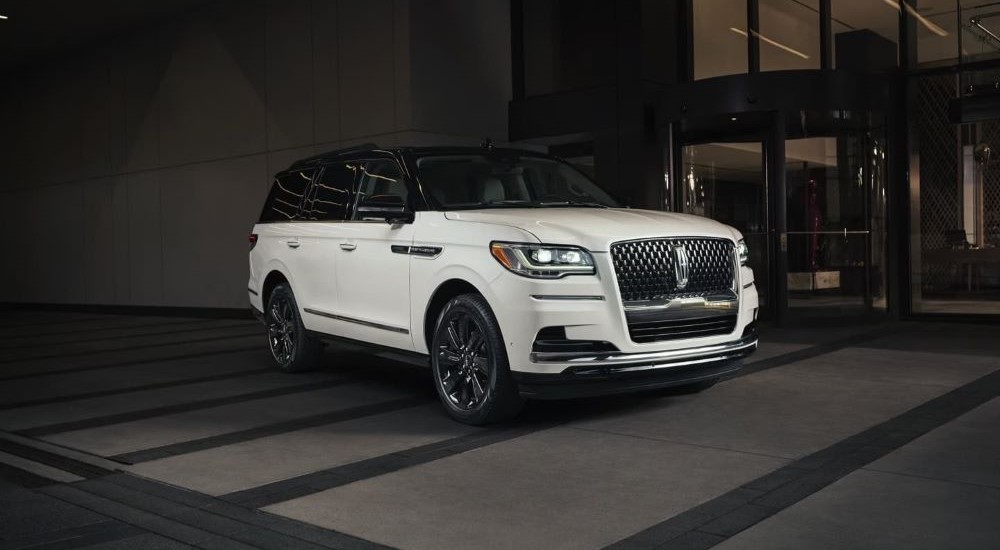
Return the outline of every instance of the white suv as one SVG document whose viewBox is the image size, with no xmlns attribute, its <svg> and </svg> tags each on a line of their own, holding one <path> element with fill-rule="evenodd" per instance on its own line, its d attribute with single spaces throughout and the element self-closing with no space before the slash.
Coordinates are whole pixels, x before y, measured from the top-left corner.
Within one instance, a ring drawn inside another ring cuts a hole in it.
<svg viewBox="0 0 1000 550">
<path fill-rule="evenodd" d="M 560 160 L 534 152 L 491 148 L 379 148 L 371 144 L 303 159 L 277 175 L 263 212 L 251 235 L 249 301 L 266 326 L 271 353 L 281 369 L 292 372 L 316 366 L 325 339 L 348 340 L 430 362 L 437 391 L 449 415 L 462 422 L 481 425 L 515 415 L 526 398 L 561 398 L 680 386 L 701 390 L 740 368 L 742 358 L 756 349 L 757 294 L 742 235 L 731 227 L 697 216 L 624 208 L 580 172 Z"/>
</svg>

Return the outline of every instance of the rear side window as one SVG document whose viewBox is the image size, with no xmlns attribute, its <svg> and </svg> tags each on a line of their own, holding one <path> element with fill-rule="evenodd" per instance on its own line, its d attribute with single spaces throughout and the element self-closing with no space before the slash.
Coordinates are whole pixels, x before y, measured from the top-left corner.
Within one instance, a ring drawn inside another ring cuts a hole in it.
<svg viewBox="0 0 1000 550">
<path fill-rule="evenodd" d="M 275 180 L 260 218 L 260 223 L 289 221 L 297 219 L 300 205 L 303 197 L 311 184 L 313 171 L 294 171 L 279 175 Z"/>
<path fill-rule="evenodd" d="M 309 197 L 303 205 L 303 219 L 318 221 L 345 221 L 351 203 L 357 165 L 352 163 L 335 163 L 325 167 L 315 182 Z"/>
</svg>

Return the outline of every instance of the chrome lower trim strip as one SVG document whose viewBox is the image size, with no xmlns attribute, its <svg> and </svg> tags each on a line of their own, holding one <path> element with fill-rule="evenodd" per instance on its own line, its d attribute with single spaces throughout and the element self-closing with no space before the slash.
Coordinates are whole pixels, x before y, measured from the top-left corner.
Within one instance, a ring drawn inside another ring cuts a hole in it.
<svg viewBox="0 0 1000 550">
<path fill-rule="evenodd" d="M 605 296 L 593 295 L 531 295 L 531 298 L 538 300 L 567 301 L 601 301 L 605 300 Z"/>
<path fill-rule="evenodd" d="M 733 354 L 666 363 L 654 363 L 615 367 L 595 366 L 591 368 L 573 369 L 573 375 L 586 375 L 603 374 L 601 375 L 628 373 L 680 367 L 715 362 L 734 360 L 744 357 L 747 354 L 739 353 L 733 353 Z"/>
<path fill-rule="evenodd" d="M 644 368 L 654 368 L 660 366 L 674 366 L 686 361 L 703 359 L 707 361 L 724 360 L 728 354 L 744 355 L 757 348 L 758 342 L 757 337 L 748 337 L 737 341 L 714 345 L 656 352 L 627 353 L 615 352 L 596 353 L 544 352 L 532 352 L 529 357 L 532 363 L 567 363 L 573 365 L 604 367 L 618 365 L 631 366 L 637 364 L 650 364 Z"/>
<path fill-rule="evenodd" d="M 365 326 L 398 333 L 403 334 L 409 334 L 409 330 L 404 328 L 396 327 L 368 321 L 353 318 L 329 313 L 316 310 L 309 308 L 304 308 L 305 312 L 315 315 L 332 319 L 348 322 Z"/>
</svg>

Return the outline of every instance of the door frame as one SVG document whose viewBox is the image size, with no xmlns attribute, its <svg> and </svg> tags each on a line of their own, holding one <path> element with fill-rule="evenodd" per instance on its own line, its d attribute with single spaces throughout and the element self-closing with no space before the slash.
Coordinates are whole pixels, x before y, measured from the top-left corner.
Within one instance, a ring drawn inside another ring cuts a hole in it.
<svg viewBox="0 0 1000 550">
<path fill-rule="evenodd" d="M 684 155 L 684 146 L 710 143 L 761 142 L 766 194 L 768 246 L 769 281 L 757 281 L 757 285 L 766 285 L 768 304 L 761 311 L 763 319 L 772 321 L 776 326 L 786 326 L 808 320 L 814 323 L 821 322 L 817 318 L 792 310 L 789 306 L 788 275 L 788 245 L 786 147 L 788 121 L 784 111 L 768 111 L 709 117 L 696 120 L 686 119 L 670 123 L 667 128 L 668 160 L 671 181 L 679 182 L 670 189 L 670 203 L 672 211 L 683 212 Z M 873 308 L 872 276 L 875 265 L 873 242 L 871 189 L 867 189 L 864 207 L 865 226 L 868 231 L 866 246 L 865 308 L 861 314 L 838 317 L 836 322 L 886 318 L 891 312 L 888 306 L 885 312 Z M 816 132 L 813 137 L 831 137 L 829 132 Z M 883 253 L 887 262 L 890 252 L 887 248 Z"/>
</svg>

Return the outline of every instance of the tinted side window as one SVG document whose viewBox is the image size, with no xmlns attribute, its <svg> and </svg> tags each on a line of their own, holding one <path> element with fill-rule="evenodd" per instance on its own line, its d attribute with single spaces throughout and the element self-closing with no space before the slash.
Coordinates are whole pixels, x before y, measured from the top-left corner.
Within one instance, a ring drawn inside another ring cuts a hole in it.
<svg viewBox="0 0 1000 550">
<path fill-rule="evenodd" d="M 303 218 L 308 220 L 323 221 L 345 221 L 351 202 L 357 165 L 353 163 L 337 163 L 326 166 L 314 185 L 309 198 L 303 208 Z"/>
<path fill-rule="evenodd" d="M 295 171 L 277 176 L 260 217 L 260 222 L 277 222 L 297 219 L 299 207 L 303 196 L 312 180 L 312 171 Z"/>
<path fill-rule="evenodd" d="M 381 160 L 366 161 L 362 164 L 358 192 L 357 202 L 361 203 L 368 198 L 383 195 L 394 195 L 403 199 L 404 204 L 409 204 L 409 190 L 402 173 L 394 160 L 385 159 Z M 353 219 L 357 220 L 361 218 L 355 212 Z"/>
</svg>

